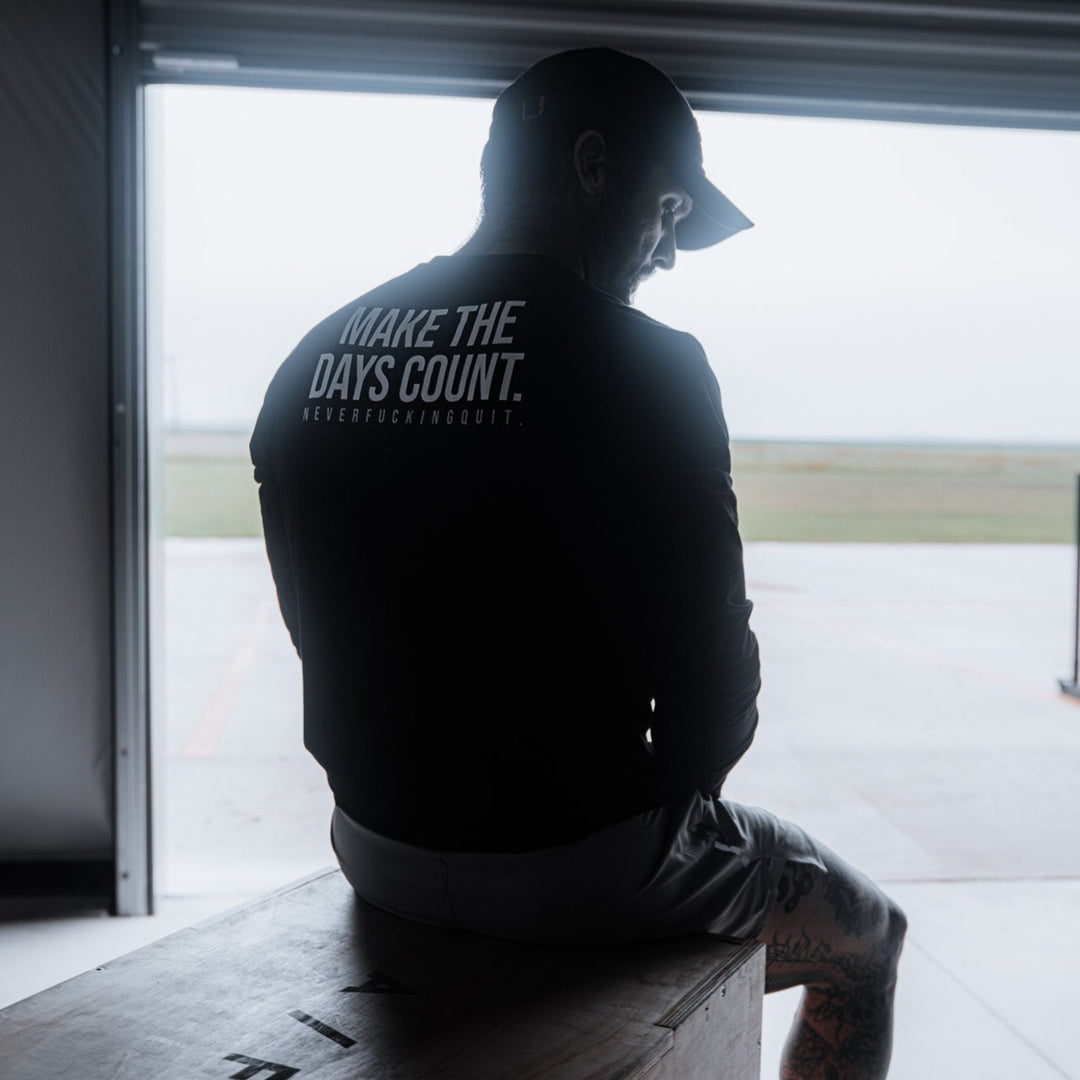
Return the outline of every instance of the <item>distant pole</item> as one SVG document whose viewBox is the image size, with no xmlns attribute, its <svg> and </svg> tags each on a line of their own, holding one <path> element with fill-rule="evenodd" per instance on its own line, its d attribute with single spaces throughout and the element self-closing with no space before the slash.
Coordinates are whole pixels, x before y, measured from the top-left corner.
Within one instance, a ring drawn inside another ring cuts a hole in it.
<svg viewBox="0 0 1080 1080">
<path fill-rule="evenodd" d="M 1080 473 L 1077 478 L 1076 521 L 1076 546 L 1077 556 L 1076 579 L 1076 594 L 1074 600 L 1074 658 L 1072 680 L 1062 679 L 1058 682 L 1063 693 L 1080 698 Z"/>
</svg>

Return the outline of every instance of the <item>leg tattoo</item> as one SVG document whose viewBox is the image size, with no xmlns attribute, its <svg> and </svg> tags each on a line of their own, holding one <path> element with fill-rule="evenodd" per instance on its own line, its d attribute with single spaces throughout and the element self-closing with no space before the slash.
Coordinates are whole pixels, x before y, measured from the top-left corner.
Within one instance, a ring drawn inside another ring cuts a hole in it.
<svg viewBox="0 0 1080 1080">
<path fill-rule="evenodd" d="M 879 904 L 875 897 L 868 897 L 849 882 L 845 882 L 837 875 L 830 874 L 826 877 L 824 896 L 832 909 L 836 923 L 846 935 L 860 939 L 866 931 L 871 928 L 878 916 Z"/>
<path fill-rule="evenodd" d="M 809 894 L 813 886 L 813 876 L 809 868 L 797 864 L 787 863 L 778 885 L 778 899 L 783 905 L 783 910 L 790 915 L 798 905 L 801 898 Z"/>
<path fill-rule="evenodd" d="M 785 1049 L 781 1080 L 884 1080 L 891 1051 L 892 1008 L 897 966 L 905 925 L 902 914 L 877 888 L 841 864 L 826 873 L 788 864 L 778 886 L 777 904 L 762 937 L 767 946 L 766 992 L 802 984 L 806 987 L 801 1007 Z"/>
</svg>

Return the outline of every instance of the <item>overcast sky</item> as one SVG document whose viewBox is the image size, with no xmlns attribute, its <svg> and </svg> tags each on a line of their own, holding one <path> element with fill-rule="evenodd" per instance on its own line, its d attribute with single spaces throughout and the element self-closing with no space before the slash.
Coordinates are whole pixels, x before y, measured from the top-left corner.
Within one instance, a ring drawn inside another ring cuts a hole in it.
<svg viewBox="0 0 1080 1080">
<path fill-rule="evenodd" d="M 707 171 L 757 227 L 705 252 L 680 254 L 678 265 L 642 286 L 637 305 L 652 316 L 699 336 L 719 377 L 732 437 L 1080 444 L 1080 134 L 999 130 L 701 113 Z M 468 236 L 479 206 L 478 163 L 490 116 L 491 101 L 191 87 L 153 87 L 148 90 L 151 352 L 161 366 L 164 420 L 172 426 L 250 429 L 274 369 L 311 324 L 372 286 L 436 254 L 449 253 Z"/>
</svg>

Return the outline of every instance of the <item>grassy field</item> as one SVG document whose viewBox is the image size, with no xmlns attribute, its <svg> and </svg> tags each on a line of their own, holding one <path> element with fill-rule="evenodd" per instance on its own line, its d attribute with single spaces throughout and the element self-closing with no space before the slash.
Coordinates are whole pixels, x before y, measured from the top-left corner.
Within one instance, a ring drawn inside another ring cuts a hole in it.
<svg viewBox="0 0 1080 1080">
<path fill-rule="evenodd" d="M 740 508 L 741 531 L 745 540 L 912 542 L 1005 542 L 1068 543 L 1075 539 L 1076 476 L 1080 469 L 1080 448 L 1043 448 L 743 442 L 733 445 L 733 475 Z M 164 469 L 166 533 L 175 536 L 261 536 L 258 502 L 244 436 L 193 434 L 169 435 Z"/>
<path fill-rule="evenodd" d="M 743 535 L 746 540 L 917 542 L 1071 542 L 1075 535 L 1076 474 L 1080 471 L 1080 447 L 1058 449 L 949 446 L 897 446 L 858 444 L 742 443 L 733 446 L 733 471 Z"/>
</svg>

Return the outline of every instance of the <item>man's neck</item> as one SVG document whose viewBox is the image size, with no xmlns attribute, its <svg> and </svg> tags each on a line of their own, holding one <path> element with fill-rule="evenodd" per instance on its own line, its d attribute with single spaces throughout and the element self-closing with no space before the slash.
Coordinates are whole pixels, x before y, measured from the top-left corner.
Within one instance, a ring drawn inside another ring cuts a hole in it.
<svg viewBox="0 0 1080 1080">
<path fill-rule="evenodd" d="M 568 269 L 586 283 L 626 305 L 632 305 L 632 296 L 621 295 L 608 286 L 604 272 L 605 262 L 595 245 L 586 241 L 587 230 L 571 211 L 565 213 L 553 212 L 527 218 L 507 219 L 497 222 L 482 220 L 474 233 L 457 252 L 466 255 L 498 254 L 546 256 Z"/>
<path fill-rule="evenodd" d="M 532 221 L 495 224 L 484 219 L 457 253 L 466 255 L 497 254 L 541 255 L 553 259 L 584 280 L 585 268 L 581 242 L 573 223 L 553 220 L 542 223 Z"/>
</svg>

